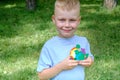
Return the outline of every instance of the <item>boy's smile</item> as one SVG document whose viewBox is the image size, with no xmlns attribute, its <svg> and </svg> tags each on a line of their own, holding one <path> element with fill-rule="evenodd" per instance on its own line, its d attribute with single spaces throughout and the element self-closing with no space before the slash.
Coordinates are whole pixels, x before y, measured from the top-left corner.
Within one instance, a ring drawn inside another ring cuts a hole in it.
<svg viewBox="0 0 120 80">
<path fill-rule="evenodd" d="M 59 9 L 61 8 L 57 8 L 55 12 L 55 15 L 52 16 L 52 19 L 54 23 L 55 24 L 58 31 L 60 37 L 68 38 L 73 36 L 75 31 L 76 31 L 78 24 L 79 26 L 80 19 L 78 10 L 74 9 L 76 10 L 70 10 L 70 11 Z"/>
</svg>

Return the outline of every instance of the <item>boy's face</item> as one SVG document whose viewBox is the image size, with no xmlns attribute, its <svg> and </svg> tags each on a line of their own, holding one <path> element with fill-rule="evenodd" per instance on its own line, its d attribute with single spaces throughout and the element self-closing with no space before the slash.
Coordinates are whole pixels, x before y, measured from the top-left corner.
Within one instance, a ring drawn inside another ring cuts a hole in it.
<svg viewBox="0 0 120 80">
<path fill-rule="evenodd" d="M 55 11 L 55 15 L 52 16 L 53 23 L 55 24 L 58 31 L 60 37 L 67 38 L 69 38 L 73 36 L 75 31 L 76 31 L 78 24 L 79 26 L 80 21 L 79 10 L 76 9 L 67 11 L 68 10 L 56 9 Z"/>
</svg>

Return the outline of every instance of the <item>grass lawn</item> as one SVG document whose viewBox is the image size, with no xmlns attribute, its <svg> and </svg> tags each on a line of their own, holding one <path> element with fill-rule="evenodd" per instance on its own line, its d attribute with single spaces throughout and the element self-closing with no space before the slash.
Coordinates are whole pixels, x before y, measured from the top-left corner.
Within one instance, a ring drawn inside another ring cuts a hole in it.
<svg viewBox="0 0 120 80">
<path fill-rule="evenodd" d="M 51 16 L 53 13 L 53 8 L 54 0 L 44 1 L 45 0 L 38 1 L 41 3 L 35 11 L 27 11 L 25 8 L 25 2 L 22 0 L 20 3 L 20 0 L 16 1 L 11 1 L 7 0 L 9 1 L 1 1 L 0 4 L 0 80 L 38 80 L 36 69 L 39 56 L 39 53 L 45 41 L 58 33 L 55 31 L 55 27 L 53 24 L 51 20 Z M 96 2 L 93 0 L 93 2 L 88 2 L 89 0 L 85 1 L 81 0 L 81 22 L 77 32 L 75 33 L 79 35 L 79 36 L 83 36 L 87 37 L 91 45 L 91 51 L 94 55 L 95 57 L 95 61 L 93 65 L 89 68 L 86 68 L 86 80 L 119 80 L 120 78 L 120 5 L 119 5 L 113 10 L 109 10 L 109 11 L 105 9 L 101 6 L 102 1 L 98 0 Z"/>
</svg>

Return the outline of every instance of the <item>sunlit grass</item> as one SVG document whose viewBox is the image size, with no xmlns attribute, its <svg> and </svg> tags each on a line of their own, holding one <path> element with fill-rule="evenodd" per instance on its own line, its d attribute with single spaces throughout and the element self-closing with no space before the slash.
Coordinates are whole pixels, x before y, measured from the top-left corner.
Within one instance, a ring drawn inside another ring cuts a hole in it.
<svg viewBox="0 0 120 80">
<path fill-rule="evenodd" d="M 10 4 L 6 5 L 5 4 L 5 8 L 12 8 L 16 7 L 16 4 L 8 5 Z"/>
<path fill-rule="evenodd" d="M 120 75 L 119 70 L 120 69 L 116 67 L 119 67 L 120 67 L 120 66 L 118 66 L 119 64 L 119 60 L 116 60 L 116 64 L 113 60 L 114 59 L 112 59 L 108 61 L 107 61 L 103 59 L 100 60 L 95 62 L 93 66 L 91 67 L 89 68 L 91 69 L 87 68 L 86 71 L 86 76 L 89 76 L 85 79 L 88 80 L 92 80 L 90 79 L 95 80 L 114 80 L 112 79 L 117 80 L 119 80 L 120 77 L 117 75 Z"/>
</svg>

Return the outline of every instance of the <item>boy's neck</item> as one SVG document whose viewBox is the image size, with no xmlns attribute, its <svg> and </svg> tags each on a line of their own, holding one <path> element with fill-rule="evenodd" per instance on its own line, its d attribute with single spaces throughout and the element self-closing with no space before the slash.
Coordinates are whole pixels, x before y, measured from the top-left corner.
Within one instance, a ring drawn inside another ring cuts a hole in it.
<svg viewBox="0 0 120 80">
<path fill-rule="evenodd" d="M 76 35 L 73 35 L 69 37 L 63 37 L 59 35 L 56 35 L 60 38 L 67 39 L 74 37 Z"/>
</svg>

